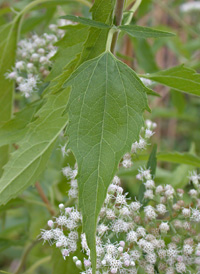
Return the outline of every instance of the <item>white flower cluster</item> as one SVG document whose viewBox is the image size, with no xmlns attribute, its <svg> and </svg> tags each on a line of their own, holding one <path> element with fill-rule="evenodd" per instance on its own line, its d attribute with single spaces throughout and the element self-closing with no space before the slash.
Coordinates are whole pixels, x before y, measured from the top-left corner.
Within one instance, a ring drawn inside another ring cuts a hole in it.
<svg viewBox="0 0 200 274">
<path fill-rule="evenodd" d="M 189 179 L 192 186 L 186 194 L 183 189 L 175 189 L 170 184 L 164 185 L 156 185 L 156 181 L 150 169 L 140 167 L 138 171 L 137 179 L 141 181 L 145 188 L 143 195 L 143 199 L 132 201 L 127 197 L 129 193 L 124 193 L 119 177 L 115 176 L 110 186 L 103 206 L 100 212 L 98 219 L 96 235 L 97 269 L 95 274 L 134 274 L 139 273 L 150 274 L 159 273 L 163 274 L 190 273 L 200 273 L 200 175 L 195 172 L 190 174 Z M 51 230 L 42 230 L 41 238 L 60 249 L 64 259 L 77 249 L 77 242 L 80 241 L 82 250 L 85 256 L 83 262 L 76 255 L 73 259 L 81 274 L 92 274 L 92 267 L 90 257 L 90 252 L 84 232 L 79 236 L 77 232 L 79 227 L 81 227 L 81 215 L 76 208 L 65 208 L 63 204 L 59 206 L 61 214 L 53 220 L 48 221 Z M 68 179 L 71 186 L 69 193 L 70 198 L 77 200 L 78 196 L 78 188 L 76 176 L 78 172 L 76 164 L 74 168 L 68 166 L 62 169 L 64 175 Z M 143 131 L 151 130 L 157 126 L 147 119 L 146 127 Z M 128 153 L 123 157 L 123 161 L 131 158 Z M 65 145 L 62 150 L 63 155 L 66 155 Z"/>
<path fill-rule="evenodd" d="M 141 130 L 141 132 L 140 137 L 138 143 L 137 141 L 132 144 L 131 152 L 130 153 L 126 153 L 123 158 L 122 165 L 125 168 L 130 168 L 132 165 L 133 164 L 131 159 L 131 153 L 132 153 L 138 153 L 136 152 L 140 151 L 145 150 L 148 144 L 148 140 L 154 133 L 153 129 L 154 130 L 156 128 L 157 124 L 149 120 L 147 120 L 145 121 L 145 125 Z"/>
<path fill-rule="evenodd" d="M 52 33 L 50 34 L 45 33 L 40 36 L 34 33 L 30 38 L 19 41 L 17 51 L 17 60 L 13 69 L 13 71 L 6 73 L 5 77 L 11 80 L 15 80 L 17 85 L 17 89 L 26 97 L 30 97 L 32 93 L 38 89 L 38 86 L 49 73 L 52 67 L 51 58 L 56 54 L 57 48 L 53 45 L 64 35 L 65 31 L 57 27 L 69 24 L 69 20 L 62 20 L 64 19 L 58 21 L 58 25 L 51 24 L 49 27 Z"/>
<path fill-rule="evenodd" d="M 200 9 L 200 1 L 194 1 L 186 3 L 185 3 L 180 6 L 180 11 L 184 13 L 187 13 L 193 11 L 199 11 Z"/>
<path fill-rule="evenodd" d="M 75 169 L 71 169 L 71 167 L 69 166 L 63 168 L 62 171 L 64 176 L 69 180 L 71 181 L 69 182 L 71 187 L 68 193 L 69 198 L 74 199 L 78 198 L 78 186 L 77 179 L 75 179 L 77 175 L 78 171 L 76 164 L 74 168 Z"/>
<path fill-rule="evenodd" d="M 51 220 L 48 221 L 48 226 L 52 229 L 48 230 L 42 230 L 41 234 L 41 238 L 45 241 L 44 242 L 48 241 L 50 245 L 54 244 L 55 242 L 56 246 L 56 247 L 60 248 L 64 259 L 67 255 L 68 257 L 71 252 L 75 252 L 77 249 L 77 242 L 79 237 L 78 236 L 77 228 L 80 227 L 82 218 L 80 213 L 77 209 L 73 207 L 69 207 L 65 208 L 63 204 L 59 204 L 60 211 L 60 215 L 54 220 L 55 221 Z"/>
<path fill-rule="evenodd" d="M 144 206 L 137 200 L 130 202 L 127 197 L 127 193 L 123 194 L 123 189 L 120 185 L 120 180 L 116 175 L 112 183 L 109 187 L 106 199 L 99 216 L 97 228 L 96 240 L 97 262 L 97 274 L 112 274 L 139 273 L 139 268 L 142 273 L 153 274 L 156 268 L 161 273 L 188 273 L 187 271 L 192 268 L 197 273 L 200 269 L 200 217 L 200 213 L 199 209 L 186 205 L 182 198 L 184 191 L 180 189 L 176 190 L 170 185 L 156 185 L 151 175 L 151 170 L 142 168 L 139 171 L 137 178 L 143 181 L 145 186 L 144 201 L 151 198 L 151 204 Z M 75 208 L 68 208 L 64 209 L 64 205 L 60 205 L 61 214 L 54 222 L 49 220 L 51 229 L 52 230 L 42 231 L 41 236 L 44 240 L 55 244 L 60 248 L 64 258 L 75 250 L 75 243 L 78 239 L 77 229 L 81 222 L 81 215 Z M 85 234 L 81 234 L 81 244 L 85 257 L 83 262 L 76 257 L 73 258 L 76 265 L 80 270 L 82 274 L 91 274 L 92 272 L 90 257 L 90 250 L 87 244 Z M 77 169 L 72 169 L 69 166 L 62 171 L 66 176 L 73 181 L 77 173 Z M 192 200 L 194 205 L 200 205 L 200 189 L 196 182 L 198 190 L 198 195 Z M 70 230 L 68 236 L 63 237 L 64 229 Z M 152 191 L 150 196 L 145 197 L 145 192 Z M 191 174 L 190 178 L 192 178 L 196 174 Z M 57 230 L 60 233 L 58 238 Z"/>
</svg>

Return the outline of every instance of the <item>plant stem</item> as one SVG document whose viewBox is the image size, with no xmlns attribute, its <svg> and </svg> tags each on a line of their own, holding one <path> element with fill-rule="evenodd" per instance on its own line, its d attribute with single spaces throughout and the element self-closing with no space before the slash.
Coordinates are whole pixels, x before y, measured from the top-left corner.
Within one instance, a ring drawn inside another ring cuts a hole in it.
<svg viewBox="0 0 200 274">
<path fill-rule="evenodd" d="M 143 0 L 136 0 L 131 9 L 129 10 L 130 14 L 125 24 L 126 25 L 130 24 L 130 23 L 135 12 L 136 12 L 140 5 L 142 1 Z"/>
<path fill-rule="evenodd" d="M 39 182 L 36 182 L 35 186 L 41 198 L 45 204 L 46 204 L 47 208 L 52 216 L 55 216 L 56 214 L 52 207 L 51 206 L 51 205 L 48 199 L 40 185 Z"/>
<path fill-rule="evenodd" d="M 116 19 L 115 25 L 118 26 L 120 25 L 123 17 L 123 9 L 125 0 L 117 0 L 115 12 L 115 21 Z M 116 31 L 113 35 L 113 37 L 111 47 L 111 51 L 114 55 L 115 53 L 116 43 L 118 38 L 119 32 L 120 31 Z"/>
</svg>

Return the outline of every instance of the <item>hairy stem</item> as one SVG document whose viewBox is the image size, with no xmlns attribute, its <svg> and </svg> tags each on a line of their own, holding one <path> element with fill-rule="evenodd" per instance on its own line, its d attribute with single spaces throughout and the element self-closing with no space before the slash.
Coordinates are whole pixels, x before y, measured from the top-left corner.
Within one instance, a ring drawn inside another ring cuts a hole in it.
<svg viewBox="0 0 200 274">
<path fill-rule="evenodd" d="M 120 26 L 121 22 L 122 22 L 123 14 L 123 9 L 125 0 L 117 0 L 115 12 L 115 21 L 116 19 L 115 24 L 116 26 Z M 111 51 L 114 55 L 115 53 L 116 45 L 119 33 L 119 31 L 118 31 L 114 33 L 111 46 Z"/>
<path fill-rule="evenodd" d="M 52 216 L 55 216 L 56 214 L 51 205 L 42 188 L 39 183 L 40 182 L 36 182 L 35 186 L 41 198 L 45 204 L 46 204 L 47 208 Z"/>
</svg>

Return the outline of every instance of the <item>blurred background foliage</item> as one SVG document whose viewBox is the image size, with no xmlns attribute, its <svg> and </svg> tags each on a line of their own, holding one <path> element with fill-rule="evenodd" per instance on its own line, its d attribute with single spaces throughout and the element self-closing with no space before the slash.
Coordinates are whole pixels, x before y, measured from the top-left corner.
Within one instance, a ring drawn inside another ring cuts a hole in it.
<svg viewBox="0 0 200 274">
<path fill-rule="evenodd" d="M 28 189 L 19 197 L 11 201 L 7 205 L 0 207 L 0 273 L 30 273 L 44 274 L 48 273 L 60 274 L 65 273 L 74 274 L 78 273 L 70 258 L 64 261 L 59 251 L 42 244 L 38 239 L 40 229 L 45 227 L 48 220 L 57 214 L 57 205 L 62 202 L 69 204 L 66 193 L 69 188 L 67 181 L 61 174 L 61 168 L 69 164 L 74 166 L 75 160 L 71 153 L 63 159 L 60 148 L 66 141 L 65 137 L 60 136 L 45 171 L 36 184 Z M 193 1 L 185 0 L 143 0 L 131 23 L 169 31 L 176 33 L 176 37 L 153 40 L 135 39 L 127 36 L 119 37 L 117 56 L 138 73 L 150 73 L 183 63 L 200 72 L 200 11 L 196 10 L 185 12 L 181 11 L 181 5 Z M 159 93 L 160 97 L 149 96 L 149 101 L 152 112 L 146 114 L 146 118 L 151 119 L 158 124 L 155 134 L 152 139 L 152 144 L 156 143 L 159 151 L 170 151 L 189 152 L 195 155 L 200 155 L 200 98 L 175 91 L 159 85 L 154 85 L 154 90 Z M 23 23 L 20 39 L 28 37 L 33 33 L 41 34 L 48 31 L 48 24 L 56 22 L 60 15 L 71 14 L 90 17 L 89 6 L 82 4 L 77 1 L 64 1 L 51 1 L 39 6 L 27 14 Z M 179 165 L 166 162 L 158 162 L 157 175 L 156 181 L 163 184 L 170 183 L 176 187 L 184 187 L 187 183 L 188 172 L 195 168 L 184 164 Z M 137 168 L 142 165 L 146 165 L 146 155 L 151 151 L 152 145 L 141 156 L 134 159 L 134 166 L 129 170 L 120 169 L 118 174 L 123 180 L 124 187 L 132 197 L 137 196 L 140 186 L 134 177 L 137 173 Z M 15 14 L 32 1 L 28 0 L 0 0 L 0 26 L 12 20 Z M 15 112 L 25 106 L 30 101 L 17 93 L 15 93 Z M 127 10 L 133 1 L 126 1 Z"/>
</svg>

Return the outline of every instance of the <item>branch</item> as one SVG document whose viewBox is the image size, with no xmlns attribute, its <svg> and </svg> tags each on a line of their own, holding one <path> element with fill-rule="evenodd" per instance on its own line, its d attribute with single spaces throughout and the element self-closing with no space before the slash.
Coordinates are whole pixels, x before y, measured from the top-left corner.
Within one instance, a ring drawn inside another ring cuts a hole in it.
<svg viewBox="0 0 200 274">
<path fill-rule="evenodd" d="M 123 9 L 125 0 L 117 0 L 117 2 L 115 12 L 115 16 L 116 24 L 114 25 L 118 26 L 122 24 L 121 23 L 123 16 Z M 119 32 L 120 31 L 118 31 L 114 33 L 111 46 L 111 51 L 114 55 L 115 53 L 116 43 L 118 38 Z"/>
<path fill-rule="evenodd" d="M 55 216 L 56 214 L 56 213 L 52 207 L 48 199 L 40 185 L 39 182 L 36 182 L 35 186 L 39 194 L 39 195 L 45 204 L 46 204 L 47 208 L 52 216 Z"/>
</svg>

